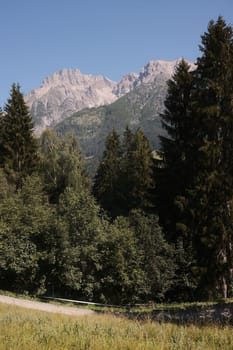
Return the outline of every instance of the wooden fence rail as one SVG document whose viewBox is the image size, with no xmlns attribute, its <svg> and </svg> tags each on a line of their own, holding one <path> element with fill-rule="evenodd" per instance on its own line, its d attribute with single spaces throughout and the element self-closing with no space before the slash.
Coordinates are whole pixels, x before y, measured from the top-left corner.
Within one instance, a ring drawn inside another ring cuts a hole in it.
<svg viewBox="0 0 233 350">
<path fill-rule="evenodd" d="M 131 306 L 129 305 L 122 306 L 117 305 L 107 304 L 103 304 L 94 302 L 90 302 L 77 300 L 61 298 L 49 297 L 43 296 L 42 299 L 53 300 L 55 301 L 68 302 L 79 304 L 88 305 L 98 306 L 105 307 L 122 308 L 128 308 Z"/>
</svg>

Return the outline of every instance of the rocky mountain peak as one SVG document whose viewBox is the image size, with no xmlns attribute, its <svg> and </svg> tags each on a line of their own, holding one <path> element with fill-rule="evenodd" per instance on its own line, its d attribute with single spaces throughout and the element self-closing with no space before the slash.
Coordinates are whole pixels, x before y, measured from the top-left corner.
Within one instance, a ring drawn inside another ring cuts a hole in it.
<svg viewBox="0 0 233 350">
<path fill-rule="evenodd" d="M 35 132 L 39 133 L 44 129 L 48 127 L 54 127 L 56 124 L 70 116 L 74 113 L 83 109 L 107 105 L 111 104 L 119 98 L 132 91 L 141 85 L 167 81 L 172 75 L 176 66 L 180 59 L 173 61 L 150 61 L 142 68 L 140 73 L 131 73 L 124 76 L 119 82 L 115 82 L 101 75 L 97 76 L 81 73 L 80 69 L 63 69 L 54 73 L 45 79 L 40 87 L 31 91 L 28 95 L 25 96 L 25 100 L 30 110 L 35 123 Z"/>
<path fill-rule="evenodd" d="M 135 88 L 139 77 L 139 74 L 133 72 L 123 76 L 123 77 L 118 83 L 115 90 L 114 91 L 117 96 L 120 97 L 124 95 L 129 92 Z"/>
<path fill-rule="evenodd" d="M 82 75 L 79 69 L 66 69 L 64 68 L 57 72 L 56 72 L 49 76 L 44 79 L 42 83 L 42 87 L 45 86 L 53 84 L 54 86 L 59 85 L 65 82 L 70 82 L 68 83 L 73 84 L 82 77 Z"/>
<path fill-rule="evenodd" d="M 118 84 L 105 77 L 83 74 L 77 69 L 64 69 L 54 73 L 45 79 L 40 87 L 31 91 L 28 95 L 25 96 L 25 100 L 30 110 L 35 122 L 35 132 L 40 133 L 44 128 L 53 126 L 58 122 L 69 116 L 73 113 L 82 109 L 94 107 L 111 103 L 115 101 L 118 97 L 114 92 Z"/>
<path fill-rule="evenodd" d="M 169 79 L 172 75 L 174 71 L 176 65 L 178 64 L 179 60 L 171 61 L 167 61 L 157 60 L 155 61 L 149 61 L 147 65 L 146 65 L 142 68 L 140 73 L 139 78 L 140 83 L 150 83 L 152 82 L 157 78 Z"/>
</svg>

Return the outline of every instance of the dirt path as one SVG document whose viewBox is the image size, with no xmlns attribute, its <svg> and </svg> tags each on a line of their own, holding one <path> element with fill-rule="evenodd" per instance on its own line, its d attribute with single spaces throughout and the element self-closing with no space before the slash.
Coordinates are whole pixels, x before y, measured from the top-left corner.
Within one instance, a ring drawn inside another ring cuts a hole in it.
<svg viewBox="0 0 233 350">
<path fill-rule="evenodd" d="M 94 311 L 86 309 L 81 309 L 73 307 L 60 306 L 47 303 L 31 301 L 29 300 L 20 299 L 6 296 L 0 295 L 0 303 L 9 304 L 31 309 L 43 311 L 48 312 L 77 316 L 81 316 L 94 314 Z"/>
</svg>

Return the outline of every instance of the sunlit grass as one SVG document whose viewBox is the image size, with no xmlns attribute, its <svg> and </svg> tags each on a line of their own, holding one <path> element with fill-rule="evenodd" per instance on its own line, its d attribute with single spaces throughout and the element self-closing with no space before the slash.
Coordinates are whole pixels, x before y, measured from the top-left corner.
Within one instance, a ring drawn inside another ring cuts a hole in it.
<svg viewBox="0 0 233 350">
<path fill-rule="evenodd" d="M 227 326 L 223 327 L 211 326 L 206 327 L 188 326 L 179 326 L 172 324 L 161 324 L 148 321 L 143 322 L 106 315 L 102 315 L 79 317 L 72 317 L 52 314 L 24 309 L 18 307 L 0 304 L 0 350 L 69 350 L 73 349 L 82 350 L 104 350 L 108 349 L 117 350 L 145 350 L 143 349 L 154 350 L 160 349 L 173 350 L 196 350 L 233 349 L 233 331 L 231 327 Z"/>
</svg>

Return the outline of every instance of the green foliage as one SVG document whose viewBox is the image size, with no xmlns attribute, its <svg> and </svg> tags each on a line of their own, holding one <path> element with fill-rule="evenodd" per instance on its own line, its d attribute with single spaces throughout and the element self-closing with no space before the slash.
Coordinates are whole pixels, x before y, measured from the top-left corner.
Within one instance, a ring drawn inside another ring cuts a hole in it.
<svg viewBox="0 0 233 350">
<path fill-rule="evenodd" d="M 127 216 L 130 210 L 135 208 L 139 208 L 147 210 L 151 209 L 152 205 L 152 196 L 154 188 L 153 160 L 151 151 L 148 140 L 140 129 L 133 134 L 131 130 L 127 127 L 124 134 L 124 138 L 122 144 L 120 144 L 119 137 L 114 130 L 106 140 L 106 148 L 101 162 L 98 169 L 93 189 L 94 194 L 101 205 L 113 218 L 119 215 Z"/>
<path fill-rule="evenodd" d="M 217 21 L 209 22 L 208 31 L 202 36 L 201 57 L 197 59 L 197 68 L 192 73 L 186 61 L 181 60 L 168 84 L 168 92 L 161 118 L 166 136 L 161 137 L 161 159 L 155 162 L 147 139 L 141 129 L 125 129 L 122 140 L 114 130 L 107 136 L 103 157 L 96 174 L 93 189 L 98 205 L 91 192 L 89 179 L 86 174 L 84 161 L 76 139 L 70 134 L 60 138 L 55 132 L 47 130 L 40 137 L 40 158 L 33 134 L 33 125 L 18 84 L 14 84 L 4 113 L 0 112 L 0 283 L 5 289 L 36 294 L 45 293 L 115 303 L 141 302 L 168 299 L 185 299 L 226 297 L 232 294 L 233 256 L 232 252 L 233 212 L 233 83 L 233 30 L 220 16 Z M 130 114 L 128 108 L 132 102 L 130 94 L 127 107 L 123 99 L 110 107 L 100 107 L 98 111 L 107 123 L 104 132 L 108 131 L 112 121 L 122 129 Z M 141 106 L 141 88 L 133 95 L 135 110 Z M 145 122 L 150 112 L 149 105 L 138 112 Z M 124 122 L 117 119 L 116 114 L 124 109 Z M 148 86 L 147 98 L 152 103 L 154 95 Z M 82 117 L 79 113 L 78 123 L 81 132 Z M 99 121 L 92 115 L 94 124 Z M 103 117 L 104 109 L 107 116 Z M 159 217 L 155 213 L 155 206 Z"/>
<path fill-rule="evenodd" d="M 43 195 L 40 181 L 36 176 L 32 176 L 25 179 L 21 189 L 16 193 L 7 198 L 2 199 L 0 206 L 0 219 L 1 231 L 0 235 L 1 249 L 0 277 L 4 286 L 11 290 L 36 292 L 44 288 L 43 283 L 45 278 L 42 274 L 41 266 L 47 258 L 49 251 L 48 241 L 50 234 L 48 231 L 49 224 L 50 210 Z"/>
<path fill-rule="evenodd" d="M 31 291 L 31 284 L 35 277 L 37 268 L 36 249 L 35 245 L 29 240 L 27 233 L 21 232 L 20 236 L 17 232 L 10 229 L 5 223 L 0 223 L 0 257 L 0 278 L 2 287 L 3 287 L 9 290 L 19 291 L 22 292 Z"/>
<path fill-rule="evenodd" d="M 202 43 L 200 47 L 202 55 L 197 61 L 197 69 L 194 74 L 195 81 L 194 106 L 194 119 L 201 127 L 197 134 L 195 147 L 197 156 L 193 160 L 196 165 L 196 169 L 193 185 L 189 191 L 192 210 L 192 216 L 195 223 L 193 230 L 195 234 L 194 242 L 197 250 L 199 271 L 202 278 L 200 293 L 203 297 L 213 298 L 218 296 L 227 297 L 227 280 L 231 279 L 232 257 L 230 252 L 232 243 L 232 217 L 229 212 L 228 207 L 233 195 L 232 185 L 233 181 L 233 164 L 232 160 L 233 142 L 232 126 L 233 122 L 233 107 L 232 103 L 233 89 L 232 85 L 233 75 L 233 28 L 227 25 L 221 16 L 216 22 L 212 21 L 209 23 L 208 30 L 202 37 Z"/>
<path fill-rule="evenodd" d="M 160 214 L 161 222 L 169 234 L 169 238 L 175 240 L 180 239 L 185 252 L 189 252 L 189 248 L 193 247 L 190 261 L 194 260 L 190 267 L 191 271 L 195 271 L 193 278 L 196 274 L 197 296 L 204 298 L 226 297 L 232 269 L 232 216 L 229 211 L 229 204 L 232 200 L 233 168 L 232 156 L 233 146 L 232 140 L 233 110 L 232 100 L 233 92 L 232 84 L 233 78 L 233 29 L 225 23 L 220 16 L 216 22 L 210 21 L 207 32 L 202 36 L 201 57 L 197 59 L 197 68 L 190 74 L 184 61 L 178 66 L 173 78 L 168 84 L 168 94 L 165 104 L 165 110 L 162 116 L 163 124 L 168 133 L 168 137 L 162 137 L 161 141 L 164 158 L 164 165 L 159 172 L 159 197 L 161 201 Z"/>
<path fill-rule="evenodd" d="M 100 210 L 93 198 L 88 191 L 82 191 L 78 193 L 71 188 L 67 188 L 62 195 L 59 202 L 58 213 L 59 216 L 66 228 L 68 235 L 68 251 L 69 249 L 68 269 L 65 261 L 64 269 L 66 269 L 65 276 L 63 272 L 63 291 L 65 286 L 67 288 L 67 293 L 90 299 L 92 299 L 95 292 L 99 287 L 99 282 L 96 278 L 102 265 L 101 260 L 101 252 L 99 248 L 103 239 L 105 230 L 104 229 L 105 224 L 100 215 Z M 72 265 L 72 269 L 70 271 L 70 265 Z"/>
<path fill-rule="evenodd" d="M 11 186 L 10 185 L 8 181 L 7 182 L 7 177 L 4 171 L 0 167 L 0 200 L 1 200 L 12 194 L 14 191 L 13 187 Z"/>
<path fill-rule="evenodd" d="M 105 241 L 102 247 L 104 253 L 103 254 L 102 261 L 103 267 L 101 273 L 101 294 L 102 301 L 116 304 L 125 303 L 131 303 L 140 300 L 141 290 L 144 280 L 144 273 L 140 254 L 138 249 L 137 240 L 133 230 L 130 229 L 127 219 L 122 217 L 117 217 L 111 225 L 109 225 L 106 231 L 106 236 Z"/>
<path fill-rule="evenodd" d="M 148 140 L 139 128 L 133 135 L 130 130 L 126 128 L 123 143 L 123 151 L 120 179 L 121 188 L 120 188 L 122 200 L 122 206 L 124 209 L 126 214 L 133 209 L 140 209 L 149 210 L 152 206 L 152 196 L 155 185 L 154 178 L 152 153 L 149 144 Z"/>
<path fill-rule="evenodd" d="M 174 275 L 176 267 L 175 262 L 175 251 L 172 245 L 169 245 L 166 241 L 164 237 L 156 215 L 146 214 L 139 210 L 135 210 L 130 213 L 129 219 L 130 227 L 134 231 L 136 240 L 137 238 L 138 253 L 140 257 L 140 266 L 144 273 L 144 280 L 140 287 L 140 292 L 142 300 L 146 301 L 155 300 L 160 301 L 164 299 L 167 293 L 173 286 Z"/>
<path fill-rule="evenodd" d="M 85 170 L 84 161 L 78 145 L 77 141 L 72 134 L 68 134 L 62 138 L 59 138 L 55 132 L 47 129 L 42 135 L 40 139 L 40 147 L 41 157 L 40 168 L 46 192 L 47 192 L 52 203 L 58 203 L 59 197 L 67 187 L 71 187 L 77 191 L 79 191 L 84 187 L 88 187 L 90 186 L 88 177 Z"/>
<path fill-rule="evenodd" d="M 190 301 L 195 300 L 196 296 L 195 294 L 200 280 L 199 275 L 194 267 L 196 266 L 195 251 L 192 245 L 192 242 L 189 243 L 189 245 L 185 244 L 183 238 L 182 240 L 182 235 L 177 241 L 174 248 L 174 259 L 173 263 L 175 264 L 175 272 L 174 277 L 172 281 L 173 283 L 172 288 L 168 291 L 167 296 L 168 300 L 174 300 L 178 302 L 181 301 Z"/>
<path fill-rule="evenodd" d="M 0 205 L 1 245 L 0 276 L 3 287 L 16 291 L 40 294 L 45 292 L 57 295 L 119 303 L 141 300 L 145 273 L 137 238 L 134 231 L 130 228 L 127 220 L 123 218 L 117 218 L 114 222 L 110 223 L 90 192 L 88 179 L 85 174 L 83 161 L 77 144 L 71 136 L 59 140 L 53 132 L 47 131 L 42 135 L 41 144 L 40 178 L 34 174 L 24 179 L 21 188 L 16 192 L 11 193 L 3 173 L 1 178 L 2 200 Z M 113 144 L 118 152 L 117 135 L 113 134 Z M 137 138 L 132 133 L 132 140 L 137 144 Z M 144 136 L 138 133 L 139 138 Z"/>
<path fill-rule="evenodd" d="M 38 163 L 37 147 L 37 143 L 33 135 L 33 123 L 27 107 L 24 101 L 19 85 L 13 84 L 12 87 L 10 97 L 4 109 L 5 113 L 0 117 L 0 132 L 1 138 L 0 147 L 1 151 L 0 164 L 7 175 L 8 181 L 15 185 L 16 189 L 20 188 L 23 180 L 27 175 L 31 175 L 36 168 Z"/>
<path fill-rule="evenodd" d="M 161 137 L 161 149 L 163 156 L 163 167 L 157 170 L 158 184 L 158 198 L 159 206 L 158 208 L 161 222 L 171 240 L 175 241 L 180 235 L 180 231 L 177 232 L 177 223 L 180 227 L 181 222 L 185 226 L 184 217 L 184 211 L 186 203 L 185 190 L 190 184 L 190 179 L 193 174 L 192 143 L 196 136 L 194 132 L 192 113 L 192 101 L 191 96 L 193 85 L 193 78 L 188 64 L 182 59 L 174 72 L 172 79 L 168 81 L 168 93 L 165 102 L 165 109 L 161 117 L 163 126 L 167 132 L 167 136 Z"/>
<path fill-rule="evenodd" d="M 116 205 L 119 201 L 119 190 L 120 192 L 119 183 L 120 165 L 121 153 L 121 149 L 119 135 L 113 130 L 108 136 L 106 140 L 105 146 L 105 150 L 103 154 L 103 158 L 99 165 L 95 178 L 93 189 L 93 193 L 98 200 L 102 207 L 113 216 L 117 216 L 118 209 Z"/>
</svg>

